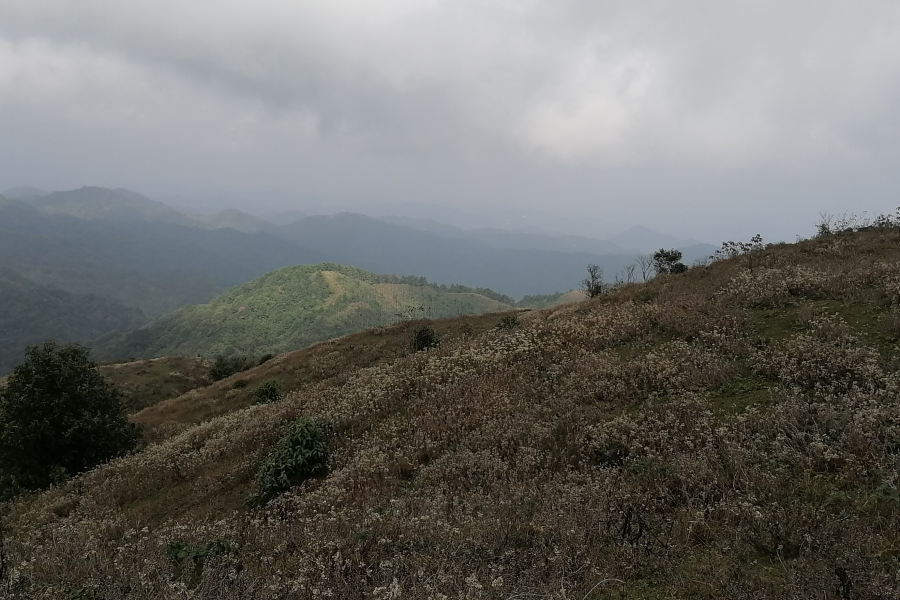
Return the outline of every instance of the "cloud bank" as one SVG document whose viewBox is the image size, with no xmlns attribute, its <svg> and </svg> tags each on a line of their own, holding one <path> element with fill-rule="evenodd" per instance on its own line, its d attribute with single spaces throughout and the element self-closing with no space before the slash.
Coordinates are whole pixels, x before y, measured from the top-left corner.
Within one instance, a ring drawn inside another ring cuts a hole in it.
<svg viewBox="0 0 900 600">
<path fill-rule="evenodd" d="M 895 2 L 751 2 L 417 1 L 239 2 L 196 0 L 125 3 L 108 0 L 8 0 L 0 6 L 0 127 L 8 133 L 0 143 L 0 183 L 60 187 L 102 183 L 167 190 L 278 188 L 325 201 L 381 199 L 553 210 L 626 222 L 641 217 L 676 223 L 692 236 L 729 226 L 737 234 L 750 216 L 762 225 L 777 217 L 792 223 L 813 218 L 819 209 L 888 209 L 895 205 L 900 138 L 900 6 Z"/>
</svg>

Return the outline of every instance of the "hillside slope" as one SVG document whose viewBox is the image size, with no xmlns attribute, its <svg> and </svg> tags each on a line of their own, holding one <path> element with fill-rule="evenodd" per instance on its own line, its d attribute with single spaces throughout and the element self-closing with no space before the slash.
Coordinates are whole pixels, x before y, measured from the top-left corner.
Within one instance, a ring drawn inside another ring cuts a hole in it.
<svg viewBox="0 0 900 600">
<path fill-rule="evenodd" d="M 368 328 L 387 325 L 404 319 L 433 318 L 509 310 L 513 308 L 511 299 L 506 303 L 466 290 L 454 293 L 435 286 L 400 283 L 417 280 L 377 276 L 364 270 L 328 263 L 284 268 L 237 287 L 207 304 L 188 306 L 171 313 L 136 331 L 98 344 L 95 355 L 106 360 L 135 357 L 146 358 L 170 355 L 259 354 L 295 350 L 310 344 Z"/>
<path fill-rule="evenodd" d="M 878 229 L 784 245 L 619 290 L 589 301 L 521 315 L 519 324 L 449 338 L 437 349 L 354 366 L 351 339 L 275 359 L 289 373 L 295 369 L 323 376 L 306 380 L 279 402 L 255 407 L 240 402 L 198 420 L 196 413 L 168 412 L 173 436 L 52 490 L 22 499 L 6 511 L 7 596 L 29 598 L 362 598 L 895 598 L 900 596 L 900 372 L 900 229 Z M 304 482 L 260 509 L 247 508 L 256 472 L 288 423 L 307 416 L 324 425 L 332 454 L 327 474 Z M 221 385 L 205 402 L 226 404 L 232 391 Z"/>
<path fill-rule="evenodd" d="M 91 295 L 73 294 L 54 288 L 34 283 L 12 270 L 0 267 L 0 375 L 6 374 L 23 359 L 26 346 L 53 339 L 63 342 L 78 342 L 85 343 L 110 333 L 128 331 L 145 323 L 147 319 L 140 310 L 126 307 L 113 301 Z"/>
</svg>

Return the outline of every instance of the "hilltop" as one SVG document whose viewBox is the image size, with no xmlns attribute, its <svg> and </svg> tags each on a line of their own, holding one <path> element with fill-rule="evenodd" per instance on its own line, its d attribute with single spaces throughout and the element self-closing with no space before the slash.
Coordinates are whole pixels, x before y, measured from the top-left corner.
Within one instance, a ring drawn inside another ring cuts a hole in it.
<svg viewBox="0 0 900 600">
<path fill-rule="evenodd" d="M 900 464 L 897 451 L 900 427 L 900 229 L 842 233 L 764 250 L 620 289 L 592 300 L 519 315 L 503 327 L 458 325 L 434 351 L 410 353 L 408 323 L 360 333 L 277 358 L 230 380 L 145 409 L 137 420 L 156 432 L 148 448 L 83 475 L 65 486 L 21 499 L 7 510 L 8 595 L 12 598 L 165 598 L 177 594 L 225 598 L 331 597 L 348 598 L 628 598 L 897 597 L 900 536 Z M 260 509 L 247 508 L 258 468 L 289 422 L 307 416 L 324 425 L 333 454 L 326 475 L 308 480 Z M 237 380 L 258 381 L 278 377 L 290 393 L 274 404 L 252 405 Z"/>
<path fill-rule="evenodd" d="M 512 310 L 514 303 L 512 299 L 488 290 L 478 290 L 461 286 L 431 286 L 423 278 L 377 275 L 360 269 L 327 263 L 289 267 L 275 271 L 233 289 L 207 304 L 187 306 L 162 317 L 134 332 L 97 343 L 96 355 L 102 359 L 143 358 L 171 355 L 196 355 L 281 353 L 364 329 L 389 325 L 401 320 L 444 317 Z"/>
</svg>

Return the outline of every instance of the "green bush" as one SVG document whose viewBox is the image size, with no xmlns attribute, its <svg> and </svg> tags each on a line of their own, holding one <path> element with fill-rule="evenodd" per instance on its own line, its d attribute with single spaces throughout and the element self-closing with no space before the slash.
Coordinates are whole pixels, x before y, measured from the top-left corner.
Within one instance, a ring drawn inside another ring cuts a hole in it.
<svg viewBox="0 0 900 600">
<path fill-rule="evenodd" d="M 440 343 L 439 339 L 433 328 L 427 325 L 420 326 L 413 333 L 411 343 L 411 347 L 414 352 L 417 352 L 438 347 Z"/>
<path fill-rule="evenodd" d="M 247 370 L 256 366 L 256 361 L 249 357 L 241 355 L 233 355 L 231 356 L 217 355 L 209 372 L 209 376 L 212 381 L 218 381 Z"/>
<path fill-rule="evenodd" d="M 138 438 L 138 429 L 127 421 L 121 395 L 100 373 L 90 356 L 90 350 L 79 345 L 61 345 L 51 341 L 27 348 L 25 361 L 17 366 L 0 393 L 0 496 L 9 496 L 20 490 L 34 490 L 46 487 L 94 467 L 133 449 Z"/>
<path fill-rule="evenodd" d="M 515 315 L 504 315 L 501 320 L 496 327 L 499 330 L 510 330 L 515 328 L 519 326 L 520 322 L 519 318 Z"/>
<path fill-rule="evenodd" d="M 275 355 L 271 353 L 266 353 L 260 358 L 258 362 L 258 366 L 264 364 L 273 358 L 274 358 Z"/>
<path fill-rule="evenodd" d="M 253 394 L 253 397 L 256 404 L 266 404 L 279 401 L 282 397 L 282 393 L 279 384 L 277 380 L 268 380 L 257 387 Z"/>
<path fill-rule="evenodd" d="M 304 418 L 291 422 L 287 431 L 278 441 L 259 469 L 256 480 L 257 492 L 250 502 L 254 505 L 262 505 L 278 495 L 310 478 L 324 474 L 327 470 L 330 453 L 323 429 L 311 419 Z"/>
</svg>

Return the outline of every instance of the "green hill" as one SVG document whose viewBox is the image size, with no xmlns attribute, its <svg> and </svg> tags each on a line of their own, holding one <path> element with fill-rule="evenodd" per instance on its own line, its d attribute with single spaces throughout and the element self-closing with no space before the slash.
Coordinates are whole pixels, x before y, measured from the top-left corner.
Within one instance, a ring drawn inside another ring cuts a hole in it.
<svg viewBox="0 0 900 600">
<path fill-rule="evenodd" d="M 171 355 L 257 354 L 295 350 L 313 343 L 369 328 L 388 325 L 402 320 L 427 319 L 510 310 L 514 308 L 512 299 L 491 292 L 458 286 L 439 286 L 427 283 L 423 278 L 376 275 L 360 269 L 327 263 L 284 268 L 237 287 L 206 304 L 188 306 L 173 312 L 134 332 L 102 341 L 96 348 L 96 355 L 104 359 L 143 358 Z"/>
<path fill-rule="evenodd" d="M 126 307 L 113 301 L 92 295 L 70 293 L 34 282 L 9 269 L 0 268 L 0 348 L 0 375 L 7 373 L 23 358 L 23 351 L 27 345 L 41 342 L 48 339 L 54 339 L 64 342 L 78 342 L 85 343 L 113 332 L 124 332 L 144 324 L 147 319 L 140 310 Z"/>
</svg>

